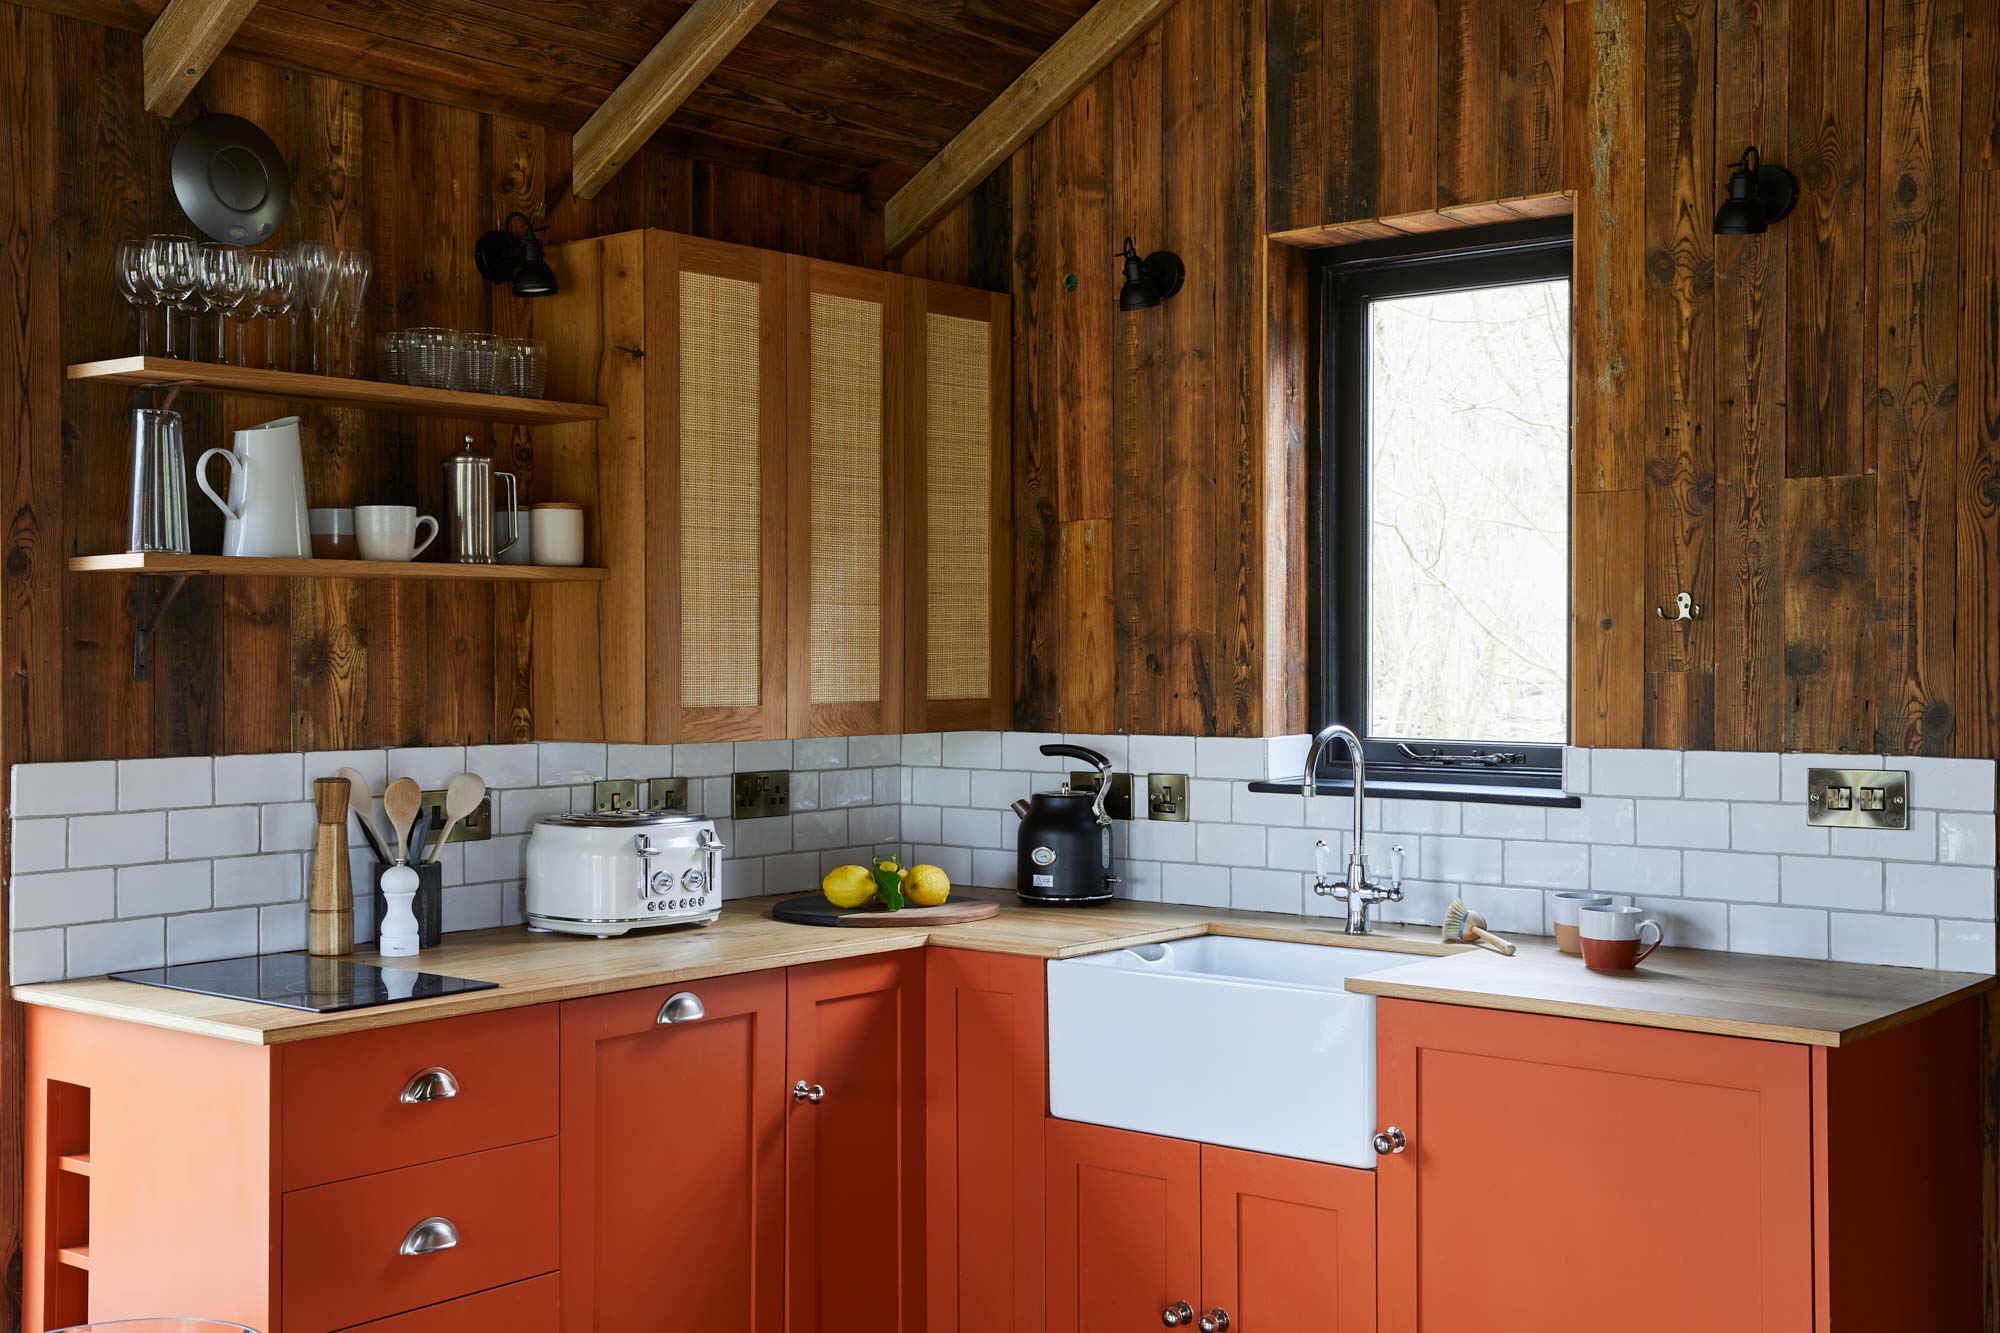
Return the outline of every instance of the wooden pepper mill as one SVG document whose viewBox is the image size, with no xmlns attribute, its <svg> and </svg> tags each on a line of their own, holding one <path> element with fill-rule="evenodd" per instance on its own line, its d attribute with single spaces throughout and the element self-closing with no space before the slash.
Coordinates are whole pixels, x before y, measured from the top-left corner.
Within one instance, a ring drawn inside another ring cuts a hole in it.
<svg viewBox="0 0 2000 1333">
<path fill-rule="evenodd" d="M 317 823 L 314 845 L 308 905 L 308 954 L 319 956 L 343 955 L 353 951 L 354 937 L 351 877 L 346 832 L 352 788 L 345 778 L 321 778 L 314 782 L 314 800 Z"/>
</svg>

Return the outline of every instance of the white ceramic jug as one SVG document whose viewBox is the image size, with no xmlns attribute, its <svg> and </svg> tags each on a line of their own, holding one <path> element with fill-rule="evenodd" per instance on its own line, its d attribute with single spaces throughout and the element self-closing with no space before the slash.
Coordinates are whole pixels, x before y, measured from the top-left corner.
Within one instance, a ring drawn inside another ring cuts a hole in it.
<svg viewBox="0 0 2000 1333">
<path fill-rule="evenodd" d="M 235 432 L 233 451 L 214 447 L 203 452 L 196 464 L 197 485 L 226 516 L 222 554 L 228 556 L 279 557 L 305 557 L 311 548 L 298 417 L 292 415 Z M 213 456 L 227 461 L 230 477 L 226 502 L 209 484 L 205 467 Z"/>
</svg>

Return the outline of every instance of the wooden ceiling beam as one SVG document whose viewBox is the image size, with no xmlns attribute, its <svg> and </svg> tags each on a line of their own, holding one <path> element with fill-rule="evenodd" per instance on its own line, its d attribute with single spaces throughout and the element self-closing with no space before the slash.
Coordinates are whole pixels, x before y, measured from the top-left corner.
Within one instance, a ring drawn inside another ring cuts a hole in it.
<svg viewBox="0 0 2000 1333">
<path fill-rule="evenodd" d="M 1176 0 L 1100 0 L 889 200 L 885 207 L 885 248 L 889 257 L 900 255 L 947 214 L 1050 119 L 1079 91 L 1163 15 Z"/>
<path fill-rule="evenodd" d="M 143 44 L 143 89 L 146 109 L 153 114 L 171 117 L 216 60 L 255 5 L 257 0 L 170 0 L 146 34 Z"/>
<path fill-rule="evenodd" d="M 666 122 L 673 113 L 771 8 L 776 0 L 697 0 L 578 130 L 573 142 L 572 192 L 580 199 L 591 199 Z"/>
</svg>

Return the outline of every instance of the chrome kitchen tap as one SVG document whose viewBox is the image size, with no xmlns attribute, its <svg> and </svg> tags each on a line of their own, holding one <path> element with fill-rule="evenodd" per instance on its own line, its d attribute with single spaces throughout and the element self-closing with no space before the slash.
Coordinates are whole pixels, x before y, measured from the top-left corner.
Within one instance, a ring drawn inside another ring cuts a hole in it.
<svg viewBox="0 0 2000 1333">
<path fill-rule="evenodd" d="M 1330 851 L 1324 839 L 1318 840 L 1315 848 L 1316 870 L 1312 888 L 1317 896 L 1340 898 L 1348 904 L 1345 934 L 1368 934 L 1370 907 L 1381 901 L 1402 901 L 1402 846 L 1393 847 L 1397 868 L 1386 889 L 1370 880 L 1365 849 L 1365 761 L 1360 737 L 1344 726 L 1330 723 L 1312 738 L 1303 775 L 1304 798 L 1308 815 L 1317 786 L 1317 774 L 1324 749 L 1336 738 L 1346 746 L 1353 768 L 1353 845 L 1343 882 L 1328 879 Z"/>
</svg>

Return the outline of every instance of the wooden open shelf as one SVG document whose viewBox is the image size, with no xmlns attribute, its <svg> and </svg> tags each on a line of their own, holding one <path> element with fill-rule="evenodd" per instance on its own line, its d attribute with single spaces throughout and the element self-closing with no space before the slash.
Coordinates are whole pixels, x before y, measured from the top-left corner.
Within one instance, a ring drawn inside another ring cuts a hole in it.
<svg viewBox="0 0 2000 1333">
<path fill-rule="evenodd" d="M 92 1174 L 91 1159 L 87 1154 L 71 1154 L 59 1156 L 57 1162 L 59 1170 L 70 1174 L 88 1177 Z"/>
<path fill-rule="evenodd" d="M 162 552 L 77 556 L 67 561 L 71 572 L 370 580 L 557 583 L 603 581 L 609 572 L 601 567 L 558 567 L 497 564 L 475 565 L 433 561 L 393 562 L 166 554 Z"/>
<path fill-rule="evenodd" d="M 168 358 L 134 356 L 69 365 L 69 379 L 130 386 L 179 386 L 187 390 L 315 401 L 394 412 L 536 424 L 589 421 L 607 418 L 608 410 L 602 406 L 413 386 L 388 382 L 234 366 Z"/>
<path fill-rule="evenodd" d="M 87 1245 L 59 1247 L 56 1252 L 56 1257 L 59 1263 L 66 1266 L 86 1271 L 91 1267 L 90 1251 Z"/>
</svg>

